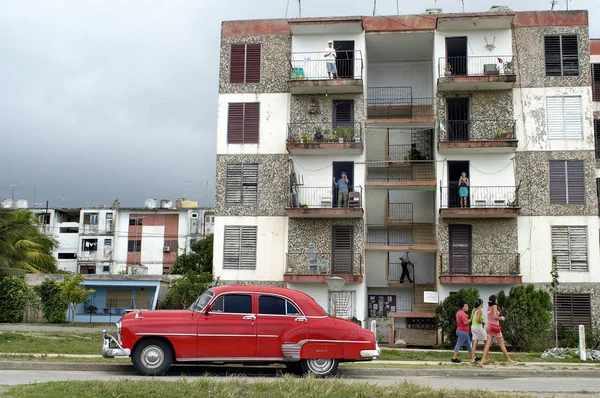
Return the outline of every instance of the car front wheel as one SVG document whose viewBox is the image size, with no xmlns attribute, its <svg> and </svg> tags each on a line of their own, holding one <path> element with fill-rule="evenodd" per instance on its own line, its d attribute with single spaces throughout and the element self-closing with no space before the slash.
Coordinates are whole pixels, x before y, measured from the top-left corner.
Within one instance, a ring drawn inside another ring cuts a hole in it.
<svg viewBox="0 0 600 398">
<path fill-rule="evenodd" d="M 302 370 L 306 373 L 312 374 L 318 377 L 327 377 L 335 374 L 337 371 L 339 363 L 339 360 L 335 359 L 307 359 L 301 361 Z"/>
<path fill-rule="evenodd" d="M 134 349 L 132 356 L 133 367 L 140 373 L 144 375 L 155 376 L 160 376 L 165 374 L 170 367 L 173 361 L 173 356 L 171 348 L 168 343 L 162 340 L 157 340 L 153 339 L 140 342 Z"/>
</svg>

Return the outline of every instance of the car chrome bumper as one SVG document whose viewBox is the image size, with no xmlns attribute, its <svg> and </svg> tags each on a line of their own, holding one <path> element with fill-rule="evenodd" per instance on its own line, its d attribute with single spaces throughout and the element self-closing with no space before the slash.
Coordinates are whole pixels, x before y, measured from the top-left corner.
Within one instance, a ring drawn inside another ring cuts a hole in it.
<svg viewBox="0 0 600 398">
<path fill-rule="evenodd" d="M 102 356 L 105 358 L 113 358 L 116 356 L 125 356 L 129 357 L 131 353 L 130 349 L 124 348 L 116 338 L 111 335 L 106 333 L 106 330 L 103 330 L 103 341 Z M 112 342 L 116 347 L 110 347 Z"/>
<path fill-rule="evenodd" d="M 374 350 L 361 350 L 360 354 L 362 358 L 369 359 L 374 359 L 380 356 L 380 350 L 377 342 L 376 344 L 376 349 Z"/>
</svg>

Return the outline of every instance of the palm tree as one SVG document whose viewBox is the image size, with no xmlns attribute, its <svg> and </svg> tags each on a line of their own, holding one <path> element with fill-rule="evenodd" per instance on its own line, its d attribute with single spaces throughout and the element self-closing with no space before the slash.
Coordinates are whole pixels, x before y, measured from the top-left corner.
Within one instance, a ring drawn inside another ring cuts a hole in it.
<svg viewBox="0 0 600 398">
<path fill-rule="evenodd" d="M 27 272 L 36 273 L 50 273 L 57 272 L 57 262 L 51 250 L 59 245 L 55 240 L 42 234 L 39 228 L 39 224 L 32 212 L 25 209 L 13 210 L 0 208 L 0 275 L 19 275 Z"/>
</svg>

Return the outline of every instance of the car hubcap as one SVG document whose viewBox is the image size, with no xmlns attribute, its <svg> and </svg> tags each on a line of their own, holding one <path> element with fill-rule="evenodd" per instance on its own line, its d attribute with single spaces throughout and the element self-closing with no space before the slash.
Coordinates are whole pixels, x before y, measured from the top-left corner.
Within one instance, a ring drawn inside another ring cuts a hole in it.
<svg viewBox="0 0 600 398">
<path fill-rule="evenodd" d="M 160 347 L 156 346 L 148 346 L 142 351 L 141 355 L 141 359 L 145 367 L 153 369 L 161 366 L 164 360 L 164 353 Z"/>
<path fill-rule="evenodd" d="M 322 374 L 326 374 L 331 371 L 334 366 L 335 360 L 333 359 L 311 359 L 307 361 L 308 367 L 312 373 L 321 375 Z"/>
</svg>

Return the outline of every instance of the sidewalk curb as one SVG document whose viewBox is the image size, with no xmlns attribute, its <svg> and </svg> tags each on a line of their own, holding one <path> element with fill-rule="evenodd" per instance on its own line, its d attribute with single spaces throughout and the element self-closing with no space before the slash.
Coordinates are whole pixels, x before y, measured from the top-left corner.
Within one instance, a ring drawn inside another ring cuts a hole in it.
<svg viewBox="0 0 600 398">
<path fill-rule="evenodd" d="M 561 370 L 519 369 L 504 369 L 492 368 L 484 369 L 468 367 L 458 367 L 454 369 L 443 368 L 421 369 L 410 368 L 340 367 L 339 376 L 361 377 L 380 376 L 405 376 L 466 377 L 506 378 L 551 377 L 557 377 L 562 378 L 566 377 L 597 378 L 600 374 L 599 370 Z M 78 363 L 62 362 L 1 361 L 0 362 L 0 370 L 85 371 L 115 372 L 126 374 L 138 375 L 131 364 Z M 182 376 L 187 375 L 199 376 L 205 373 L 225 373 L 228 369 L 235 370 L 237 374 L 241 368 L 251 372 L 263 370 L 270 373 L 283 368 L 274 366 L 246 367 L 242 368 L 229 366 L 176 365 L 172 367 L 171 373 L 181 372 Z"/>
</svg>

